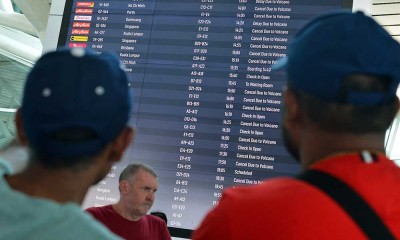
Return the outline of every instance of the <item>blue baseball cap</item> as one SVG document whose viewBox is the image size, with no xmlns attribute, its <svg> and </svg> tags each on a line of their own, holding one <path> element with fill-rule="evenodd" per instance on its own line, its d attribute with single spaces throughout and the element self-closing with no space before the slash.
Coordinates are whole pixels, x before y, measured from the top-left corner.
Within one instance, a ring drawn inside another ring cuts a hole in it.
<svg viewBox="0 0 400 240">
<path fill-rule="evenodd" d="M 104 52 L 98 55 L 89 50 L 81 48 L 61 49 L 45 54 L 38 60 L 29 74 L 26 82 L 21 109 L 24 129 L 30 144 L 38 153 L 48 156 L 61 157 L 77 157 L 92 156 L 99 153 L 107 144 L 114 140 L 127 124 L 131 107 L 131 96 L 125 71 L 121 67 L 119 59 L 113 54 Z"/>
<path fill-rule="evenodd" d="M 273 66 L 273 70 L 285 68 L 288 76 L 288 83 L 292 87 L 329 102 L 344 103 L 359 105 L 375 105 L 384 104 L 395 97 L 400 78 L 400 44 L 391 37 L 375 20 L 361 12 L 350 12 L 344 11 L 326 14 L 318 17 L 311 21 L 296 34 L 290 43 L 286 57 L 278 60 Z M 339 96 L 343 80 L 348 76 L 354 74 L 361 74 L 383 76 L 391 79 L 391 83 L 386 92 L 376 92 L 364 93 L 352 91 L 347 93 L 347 99 L 343 100 Z"/>
</svg>

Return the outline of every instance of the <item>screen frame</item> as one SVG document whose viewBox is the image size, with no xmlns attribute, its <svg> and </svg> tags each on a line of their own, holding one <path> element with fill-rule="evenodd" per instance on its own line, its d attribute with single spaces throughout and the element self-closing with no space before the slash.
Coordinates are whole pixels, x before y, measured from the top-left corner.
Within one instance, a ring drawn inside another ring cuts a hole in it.
<svg viewBox="0 0 400 240">
<path fill-rule="evenodd" d="M 55 50 L 61 42 L 59 38 L 60 34 L 66 35 L 65 32 L 61 32 L 62 22 L 64 14 L 68 13 L 67 9 L 72 5 L 72 0 L 52 0 L 51 7 L 49 15 L 48 23 L 46 31 L 45 40 L 43 46 L 43 54 L 49 51 Z M 372 0 L 344 0 L 343 8 L 348 9 L 352 8 L 352 11 L 362 11 L 369 16 L 371 14 Z"/>
</svg>

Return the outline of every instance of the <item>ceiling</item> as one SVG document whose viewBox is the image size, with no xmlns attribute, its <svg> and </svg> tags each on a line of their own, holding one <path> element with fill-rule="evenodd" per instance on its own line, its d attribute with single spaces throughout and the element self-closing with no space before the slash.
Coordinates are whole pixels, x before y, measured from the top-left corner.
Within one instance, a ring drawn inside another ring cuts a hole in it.
<svg viewBox="0 0 400 240">
<path fill-rule="evenodd" d="M 3 55 L 0 55 L 0 108 L 6 108 L 0 111 L 0 146 L 3 146 L 7 144 L 12 140 L 15 133 L 14 117 L 14 113 L 13 109 L 19 108 L 20 104 L 20 97 L 22 93 L 23 84 L 22 84 L 27 74 L 30 69 L 30 66 L 26 66 Z"/>
<path fill-rule="evenodd" d="M 43 41 L 47 24 L 47 20 L 50 9 L 51 0 L 0 0 L 0 148 L 6 145 L 14 138 L 15 132 L 14 115 L 16 110 L 20 105 L 22 92 L 26 76 L 33 65 L 42 52 L 42 41 Z"/>
</svg>

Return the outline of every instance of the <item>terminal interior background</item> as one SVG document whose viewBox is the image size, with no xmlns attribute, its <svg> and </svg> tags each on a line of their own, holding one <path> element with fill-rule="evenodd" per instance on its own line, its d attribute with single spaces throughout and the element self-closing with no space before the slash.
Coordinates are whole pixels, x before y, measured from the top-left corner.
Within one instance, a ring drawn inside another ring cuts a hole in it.
<svg viewBox="0 0 400 240">
<path fill-rule="evenodd" d="M 10 143 L 15 137 L 14 115 L 21 103 L 21 97 L 26 76 L 36 61 L 40 56 L 44 50 L 45 41 L 46 31 L 52 0 L 0 0 L 0 149 Z M 369 11 L 374 18 L 397 40 L 400 42 L 400 0 L 372 0 Z M 400 133 L 400 112 L 397 117 L 388 130 L 385 144 L 387 153 L 391 159 L 400 165 Z M 398 94 L 400 97 L 400 88 Z"/>
<path fill-rule="evenodd" d="M 47 26 L 52 0 L 0 0 L 0 149 L 8 144 L 15 136 L 14 113 L 21 103 L 21 96 L 26 76 L 33 65 L 43 52 Z M 374 18 L 397 40 L 400 42 L 400 0 L 372 0 L 369 11 Z M 400 165 L 400 147 L 395 147 L 400 145 L 400 112 L 388 131 L 385 144 L 387 153 L 391 159 Z M 398 94 L 400 97 L 400 88 Z"/>
</svg>

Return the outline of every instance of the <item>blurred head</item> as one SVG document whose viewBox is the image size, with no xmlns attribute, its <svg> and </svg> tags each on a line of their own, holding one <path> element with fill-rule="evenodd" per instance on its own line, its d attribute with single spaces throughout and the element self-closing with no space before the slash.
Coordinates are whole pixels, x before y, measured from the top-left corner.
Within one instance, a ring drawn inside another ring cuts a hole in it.
<svg viewBox="0 0 400 240">
<path fill-rule="evenodd" d="M 129 213 L 129 215 L 133 216 L 138 219 L 142 216 L 147 214 L 154 202 L 155 198 L 155 193 L 158 188 L 157 176 L 154 170 L 145 164 L 138 163 L 128 165 L 122 172 L 119 179 L 120 201 L 122 201 L 126 209 Z"/>
<path fill-rule="evenodd" d="M 392 121 L 398 109 L 398 100 L 396 96 L 396 92 L 400 79 L 400 45 L 377 23 L 371 18 L 360 12 L 355 13 L 347 12 L 338 12 L 320 16 L 309 23 L 297 33 L 289 46 L 287 57 L 278 61 L 274 69 L 285 68 L 288 78 L 286 96 L 290 94 L 295 100 L 297 109 L 301 111 L 309 122 L 322 131 L 340 134 L 351 134 L 360 135 L 374 133 L 384 133 Z M 285 101 L 285 107 L 283 131 L 285 143 L 292 154 L 298 159 L 298 139 L 292 127 L 288 125 L 286 120 L 292 109 L 291 101 Z M 285 100 L 291 99 L 286 97 Z"/>
<path fill-rule="evenodd" d="M 112 54 L 104 52 L 100 56 L 86 49 L 76 48 L 74 49 L 62 49 L 43 55 L 37 62 L 29 74 L 25 86 L 21 108 L 17 114 L 17 123 L 19 120 L 19 136 L 25 138 L 31 150 L 31 160 L 47 168 L 68 168 L 90 163 L 91 159 L 99 154 L 126 128 L 131 107 L 131 98 L 128 86 L 127 77 L 123 69 L 121 69 L 119 59 Z"/>
</svg>

